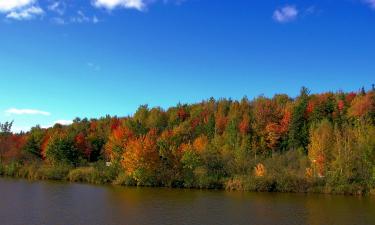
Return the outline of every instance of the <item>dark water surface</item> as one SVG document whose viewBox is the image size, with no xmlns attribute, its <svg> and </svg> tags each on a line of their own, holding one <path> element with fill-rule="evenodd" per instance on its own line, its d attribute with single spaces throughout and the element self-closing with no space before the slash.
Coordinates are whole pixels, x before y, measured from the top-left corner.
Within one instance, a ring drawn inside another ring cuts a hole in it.
<svg viewBox="0 0 375 225">
<path fill-rule="evenodd" d="M 333 196 L 327 195 L 285 194 L 261 193 L 249 193 L 214 191 L 186 190 L 180 190 L 149 188 L 129 188 L 106 186 L 95 186 L 91 185 L 47 182 L 31 182 L 23 180 L 7 179 L 0 178 L 0 225 L 35 225 L 39 224 L 68 225 L 94 225 L 98 224 L 109 225 L 113 224 L 134 225 L 178 225 L 182 224 L 191 225 L 205 224 L 210 225 L 227 224 L 231 225 L 242 224 L 322 224 L 375 224 L 375 199 L 370 197 Z"/>
</svg>

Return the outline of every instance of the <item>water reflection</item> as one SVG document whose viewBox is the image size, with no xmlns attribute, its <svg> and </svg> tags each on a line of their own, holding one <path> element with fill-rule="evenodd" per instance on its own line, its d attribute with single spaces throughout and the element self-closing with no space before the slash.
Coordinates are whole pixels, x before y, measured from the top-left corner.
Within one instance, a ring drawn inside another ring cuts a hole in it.
<svg viewBox="0 0 375 225">
<path fill-rule="evenodd" d="M 79 184 L 69 184 L 49 182 L 30 182 L 22 180 L 0 179 L 0 224 L 10 224 L 14 225 L 21 224 L 87 224 L 91 225 L 100 224 L 110 225 L 115 224 L 157 225 L 162 224 L 228 224 L 232 225 L 237 224 L 375 224 L 375 199 L 367 197 L 332 196 L 322 195 L 260 193 L 250 193 L 194 190 L 180 190 L 160 188 L 129 188 L 106 186 L 98 186 Z"/>
</svg>

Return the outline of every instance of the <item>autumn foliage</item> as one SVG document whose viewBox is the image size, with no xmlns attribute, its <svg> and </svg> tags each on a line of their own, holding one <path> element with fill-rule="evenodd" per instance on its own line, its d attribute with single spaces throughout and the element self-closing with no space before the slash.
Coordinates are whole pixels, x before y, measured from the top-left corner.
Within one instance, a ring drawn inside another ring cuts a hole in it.
<svg viewBox="0 0 375 225">
<path fill-rule="evenodd" d="M 257 182 L 263 179 L 287 175 L 289 179 L 308 179 L 309 185 L 317 179 L 325 179 L 327 185 L 340 185 L 348 183 L 363 183 L 375 181 L 375 145 L 374 141 L 375 111 L 375 90 L 364 92 L 310 94 L 304 87 L 298 97 L 292 98 L 286 95 L 276 95 L 272 98 L 261 96 L 251 100 L 244 98 L 240 101 L 228 99 L 202 101 L 197 104 L 180 104 L 165 110 L 159 107 L 149 109 L 147 105 L 140 106 L 133 116 L 123 117 L 114 117 L 108 116 L 98 119 L 76 118 L 73 124 L 68 126 L 57 125 L 47 129 L 36 127 L 27 133 L 15 134 L 9 132 L 9 123 L 2 127 L 0 138 L 0 162 L 7 163 L 14 161 L 26 164 L 36 161 L 46 165 L 68 164 L 73 167 L 95 165 L 104 161 L 115 168 L 111 180 L 121 176 L 128 183 L 140 185 L 157 185 L 168 186 L 221 188 L 228 179 L 240 181 L 232 178 L 242 176 L 258 177 Z M 284 161 L 288 157 L 295 157 Z M 242 182 L 241 187 L 246 188 Z"/>
</svg>

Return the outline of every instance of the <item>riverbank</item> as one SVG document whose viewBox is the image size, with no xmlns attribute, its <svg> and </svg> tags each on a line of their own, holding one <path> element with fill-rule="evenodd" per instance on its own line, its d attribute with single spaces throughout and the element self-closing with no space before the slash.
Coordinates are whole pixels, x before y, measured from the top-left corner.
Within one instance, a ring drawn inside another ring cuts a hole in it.
<svg viewBox="0 0 375 225">
<path fill-rule="evenodd" d="M 103 163 L 97 163 L 82 167 L 75 167 L 67 165 L 51 165 L 35 163 L 24 165 L 20 163 L 10 163 L 5 165 L 0 164 L 0 177 L 21 178 L 31 180 L 49 180 L 95 184 L 107 184 L 123 186 L 137 186 L 160 187 L 200 189 L 214 189 L 232 191 L 255 192 L 269 192 L 292 193 L 314 193 L 329 194 L 352 195 L 375 195 L 375 188 L 364 184 L 355 183 L 349 184 L 340 184 L 334 185 L 330 184 L 328 180 L 324 178 L 309 179 L 305 177 L 301 177 L 294 175 L 285 175 L 276 176 L 275 174 L 262 177 L 250 176 L 242 175 L 210 182 L 211 181 L 198 182 L 188 187 L 178 182 L 172 182 L 169 184 L 158 184 L 142 185 L 138 184 L 136 180 L 132 179 L 119 171 L 115 167 L 107 166 Z"/>
</svg>

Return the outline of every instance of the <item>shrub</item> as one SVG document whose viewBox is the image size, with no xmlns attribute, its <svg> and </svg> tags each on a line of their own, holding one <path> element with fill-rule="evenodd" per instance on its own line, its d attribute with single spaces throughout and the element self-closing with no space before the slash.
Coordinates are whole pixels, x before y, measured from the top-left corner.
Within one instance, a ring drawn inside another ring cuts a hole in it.
<svg viewBox="0 0 375 225">
<path fill-rule="evenodd" d="M 71 170 L 68 175 L 68 180 L 72 182 L 84 182 L 96 184 L 101 184 L 110 183 L 117 178 L 119 173 L 119 169 L 116 165 L 106 166 L 104 162 L 97 162 L 88 167 L 81 167 Z"/>
<path fill-rule="evenodd" d="M 243 191 L 245 190 L 244 188 L 243 177 L 233 177 L 235 178 L 228 179 L 226 183 L 225 184 L 225 189 L 228 190 L 232 191 L 235 190 Z"/>
<path fill-rule="evenodd" d="M 0 176 L 4 175 L 4 171 L 5 169 L 3 164 L 0 159 Z"/>
<path fill-rule="evenodd" d="M 48 180 L 65 180 L 69 172 L 72 167 L 68 165 L 62 164 L 57 164 L 52 166 L 50 165 L 44 165 L 40 167 L 38 171 L 38 175 L 39 179 Z"/>
<path fill-rule="evenodd" d="M 120 173 L 117 177 L 113 182 L 113 184 L 117 185 L 128 186 L 136 186 L 137 184 L 136 180 L 134 180 L 131 176 L 127 175 L 124 173 Z"/>
<path fill-rule="evenodd" d="M 105 162 L 102 162 L 100 161 L 93 164 L 92 165 L 98 172 L 100 175 L 101 183 L 110 183 L 117 178 L 120 172 L 121 167 L 117 164 L 115 164 L 115 163 L 109 166 L 106 166 Z"/>
<path fill-rule="evenodd" d="M 291 174 L 287 175 L 285 175 L 277 177 L 276 180 L 276 190 L 279 192 L 307 192 L 309 188 L 311 183 L 307 182 L 309 181 L 303 177 L 299 177 L 295 175 Z"/>
<path fill-rule="evenodd" d="M 96 183 L 96 179 L 95 178 L 97 175 L 97 171 L 92 167 L 80 167 L 82 168 L 77 168 L 70 171 L 67 177 L 68 177 L 68 180 L 72 182 L 81 182 Z"/>
<path fill-rule="evenodd" d="M 38 173 L 39 169 L 39 167 L 37 163 L 33 162 L 33 163 L 23 165 L 18 171 L 17 177 L 19 177 L 33 180 L 38 179 L 39 179 Z"/>
<path fill-rule="evenodd" d="M 18 172 L 18 171 L 21 167 L 21 164 L 17 162 L 13 161 L 12 162 L 4 166 L 3 171 L 3 175 L 13 177 L 17 176 Z"/>
<path fill-rule="evenodd" d="M 65 135 L 59 135 L 61 136 L 56 136 L 51 139 L 47 147 L 46 152 L 46 157 L 50 162 L 54 164 L 59 164 L 61 163 L 66 164 L 75 165 L 77 164 L 79 160 L 79 156 L 78 151 L 75 147 L 74 139 L 71 138 Z"/>
</svg>

